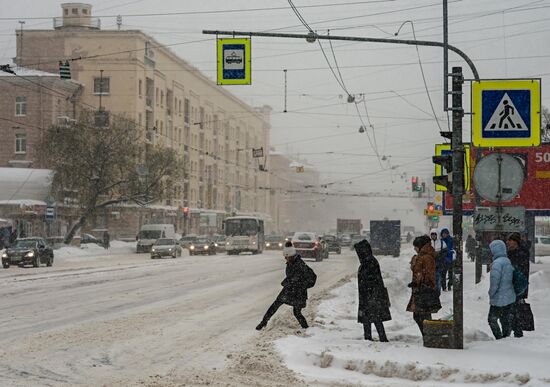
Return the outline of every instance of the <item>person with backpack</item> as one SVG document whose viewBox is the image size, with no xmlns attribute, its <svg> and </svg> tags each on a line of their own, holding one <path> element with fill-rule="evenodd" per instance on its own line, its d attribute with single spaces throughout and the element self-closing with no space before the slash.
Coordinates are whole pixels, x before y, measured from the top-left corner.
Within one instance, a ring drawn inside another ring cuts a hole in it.
<svg viewBox="0 0 550 387">
<path fill-rule="evenodd" d="M 301 311 L 306 305 L 308 296 L 307 289 L 313 287 L 316 281 L 316 275 L 312 269 L 307 265 L 297 253 L 291 241 L 287 241 L 282 251 L 286 261 L 286 276 L 281 284 L 283 288 L 273 303 L 268 309 L 263 318 L 256 328 L 256 330 L 261 330 L 266 326 L 269 320 L 284 303 L 293 307 L 293 312 L 301 327 L 305 329 L 309 327 L 307 322 Z"/>
<path fill-rule="evenodd" d="M 520 294 L 516 294 L 516 301 L 512 313 L 512 329 L 514 333 L 514 337 L 523 337 L 522 320 L 525 320 L 527 316 L 523 316 L 522 313 L 523 304 L 525 304 L 525 300 L 528 296 L 528 283 L 530 267 L 530 262 L 529 258 L 530 254 L 528 245 L 522 240 L 520 233 L 515 232 L 511 234 L 506 241 L 508 256 L 515 270 L 519 270 L 523 275 L 525 281 L 527 281 L 526 288 L 524 292 Z"/>
<path fill-rule="evenodd" d="M 443 291 L 452 291 L 453 277 L 453 241 L 449 231 L 447 228 L 442 228 L 440 235 L 441 241 L 445 242 L 446 254 L 443 259 L 442 279 L 441 277 Z"/>
<path fill-rule="evenodd" d="M 510 336 L 511 332 L 512 316 L 512 311 L 516 298 L 516 294 L 513 283 L 514 269 L 507 255 L 506 244 L 501 240 L 493 240 L 489 246 L 493 259 L 492 267 L 490 273 L 490 287 L 488 292 L 490 299 L 490 307 L 488 317 L 488 322 L 494 336 L 498 340 Z"/>
<path fill-rule="evenodd" d="M 373 256 L 371 247 L 367 240 L 363 240 L 353 245 L 361 264 L 358 270 L 358 291 L 359 295 L 358 318 L 358 322 L 363 324 L 364 332 L 364 339 L 372 341 L 372 332 L 371 327 L 373 323 L 377 331 L 380 342 L 388 342 L 383 323 L 392 319 L 390 311 L 390 302 L 387 290 L 384 284 L 379 265 L 377 259 Z"/>
</svg>

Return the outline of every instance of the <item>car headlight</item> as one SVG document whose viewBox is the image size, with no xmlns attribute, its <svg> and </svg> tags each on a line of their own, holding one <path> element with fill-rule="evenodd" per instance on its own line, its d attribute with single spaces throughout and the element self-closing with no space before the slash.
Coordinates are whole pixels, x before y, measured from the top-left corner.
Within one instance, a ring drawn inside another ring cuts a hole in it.
<svg viewBox="0 0 550 387">
<path fill-rule="evenodd" d="M 31 251 L 27 253 L 26 256 L 27 257 L 34 257 L 34 255 L 35 255 L 33 251 Z"/>
<path fill-rule="evenodd" d="M 194 250 L 195 248 L 195 246 L 191 245 L 190 248 L 190 250 Z"/>
<path fill-rule="evenodd" d="M 266 247 L 269 247 L 270 245 L 270 243 L 266 243 Z"/>
<path fill-rule="evenodd" d="M 150 250 L 153 252 L 155 252 L 155 249 L 153 248 Z"/>
<path fill-rule="evenodd" d="M 8 257 L 7 253 L 3 253 L 2 256 L 2 258 L 8 258 Z"/>
<path fill-rule="evenodd" d="M 278 246 L 281 247 L 284 245 L 281 243 L 279 243 Z"/>
<path fill-rule="evenodd" d="M 226 246 L 229 246 L 230 244 L 230 242 L 226 242 Z"/>
<path fill-rule="evenodd" d="M 214 247 L 218 247 L 218 244 L 216 242 L 214 245 L 216 246 Z"/>
<path fill-rule="evenodd" d="M 173 249 L 171 248 L 169 248 L 170 253 Z"/>
<path fill-rule="evenodd" d="M 204 247 L 205 250 L 208 250 L 209 248 L 208 244 L 207 246 L 206 244 Z"/>
</svg>

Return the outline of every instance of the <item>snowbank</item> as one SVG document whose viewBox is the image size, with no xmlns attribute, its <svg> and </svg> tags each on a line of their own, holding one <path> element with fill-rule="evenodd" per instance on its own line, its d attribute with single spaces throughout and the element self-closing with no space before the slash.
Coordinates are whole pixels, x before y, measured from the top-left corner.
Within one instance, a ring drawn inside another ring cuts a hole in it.
<svg viewBox="0 0 550 387">
<path fill-rule="evenodd" d="M 54 251 L 55 257 L 67 261 L 90 260 L 115 255 L 130 254 L 135 253 L 135 242 L 124 242 L 115 240 L 110 243 L 110 248 L 106 249 L 96 244 L 83 244 L 80 248 L 72 246 L 63 247 Z"/>
<path fill-rule="evenodd" d="M 524 339 L 509 338 L 495 342 L 487 323 L 488 301 L 488 275 L 479 285 L 474 284 L 474 263 L 465 262 L 464 323 L 465 350 L 432 349 L 423 347 L 420 333 L 409 312 L 405 311 L 410 292 L 406 285 L 410 280 L 409 262 L 412 250 L 398 258 L 383 257 L 379 260 L 392 303 L 391 311 L 393 320 L 385 324 L 390 343 L 368 342 L 363 340 L 362 326 L 356 322 L 357 314 L 357 284 L 354 280 L 334 290 L 332 298 L 322 302 L 319 306 L 315 326 L 307 330 L 307 337 L 288 336 L 275 342 L 277 348 L 285 360 L 287 367 L 303 376 L 308 382 L 326 385 L 346 384 L 397 386 L 408 385 L 435 386 L 464 384 L 470 386 L 489 383 L 501 386 L 515 385 L 538 386 L 550 384 L 550 369 L 547 364 L 550 357 L 550 302 L 547 297 L 550 287 L 550 265 L 534 265 L 536 272 L 531 275 L 530 301 L 536 320 L 536 332 L 526 332 Z M 433 317 L 437 318 L 450 313 L 452 306 L 452 294 L 446 291 L 442 296 L 443 309 Z M 373 326 L 373 337 L 378 337 Z"/>
</svg>

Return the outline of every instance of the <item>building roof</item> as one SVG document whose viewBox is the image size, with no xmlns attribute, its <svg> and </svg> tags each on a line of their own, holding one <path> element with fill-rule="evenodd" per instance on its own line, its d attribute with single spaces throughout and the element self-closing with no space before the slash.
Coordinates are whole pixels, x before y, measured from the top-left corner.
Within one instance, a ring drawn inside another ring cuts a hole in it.
<svg viewBox="0 0 550 387">
<path fill-rule="evenodd" d="M 0 184 L 0 204 L 20 204 L 23 202 L 42 202 L 46 200 L 50 192 L 51 183 L 53 171 L 46 169 L 18 168 L 0 168 L 0 180 L 3 184 Z"/>
<path fill-rule="evenodd" d="M 0 72 L 0 76 L 16 77 L 17 76 L 23 76 L 50 77 L 54 77 L 59 78 L 59 74 L 51 73 L 18 66 L 12 66 L 11 69 L 16 73 L 14 74 L 13 74 L 5 72 Z"/>
</svg>

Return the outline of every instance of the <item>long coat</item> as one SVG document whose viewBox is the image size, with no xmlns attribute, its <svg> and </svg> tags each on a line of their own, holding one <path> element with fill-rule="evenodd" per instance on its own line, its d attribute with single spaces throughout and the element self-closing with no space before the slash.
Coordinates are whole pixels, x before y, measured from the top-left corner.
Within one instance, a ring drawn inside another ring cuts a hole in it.
<svg viewBox="0 0 550 387">
<path fill-rule="evenodd" d="M 378 261 L 372 254 L 369 247 L 369 251 L 357 251 L 360 262 L 360 266 L 358 270 L 358 291 L 359 295 L 358 322 L 362 323 L 366 323 L 388 321 L 392 319 L 389 307 L 390 302 L 386 288 L 385 288 Z"/>
<path fill-rule="evenodd" d="M 307 292 L 307 288 L 305 284 L 305 263 L 297 253 L 291 261 L 286 263 L 286 276 L 281 284 L 283 288 L 276 299 L 286 304 L 298 308 L 304 308 L 306 305 L 306 301 L 308 297 Z"/>
<path fill-rule="evenodd" d="M 422 247 L 417 255 L 413 256 L 411 261 L 412 281 L 413 286 L 410 299 L 406 309 L 407 311 L 415 313 L 430 313 L 437 312 L 437 310 L 423 310 L 417 307 L 416 302 L 420 289 L 426 287 L 435 289 L 436 285 L 435 278 L 435 249 L 429 244 L 427 244 Z"/>
<path fill-rule="evenodd" d="M 523 273 L 527 279 L 529 279 L 530 265 L 530 259 L 529 261 L 530 253 L 529 248 L 525 242 L 522 240 L 517 249 L 513 250 L 508 250 L 508 256 L 510 260 L 512 265 Z M 528 298 L 528 288 L 525 293 L 520 298 Z"/>
</svg>

